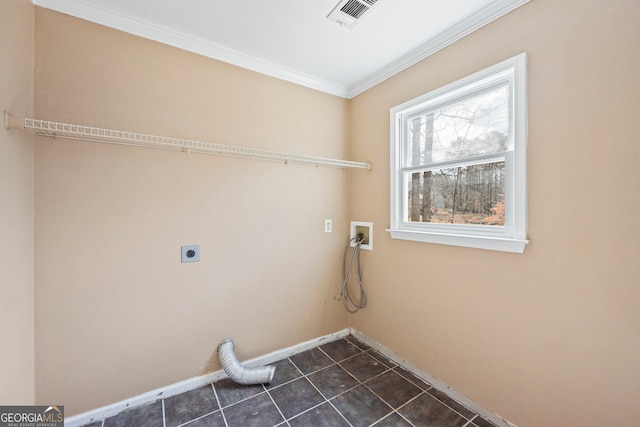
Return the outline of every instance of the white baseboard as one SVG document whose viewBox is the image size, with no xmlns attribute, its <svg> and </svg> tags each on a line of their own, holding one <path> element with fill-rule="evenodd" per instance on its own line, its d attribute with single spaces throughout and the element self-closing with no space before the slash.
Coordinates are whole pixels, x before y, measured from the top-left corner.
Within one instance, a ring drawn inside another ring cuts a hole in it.
<svg viewBox="0 0 640 427">
<path fill-rule="evenodd" d="M 267 365 L 290 357 L 294 355 L 330 342 L 336 341 L 347 336 L 351 333 L 351 329 L 348 328 L 320 337 L 312 339 L 302 343 L 294 345 L 284 349 L 279 350 L 242 362 L 242 365 L 248 367 L 255 367 Z"/>
<path fill-rule="evenodd" d="M 167 398 L 179 394 L 190 391 L 227 377 L 223 370 L 219 370 L 204 375 L 195 377 L 153 390 L 116 403 L 65 418 L 65 427 L 77 427 L 115 415 L 124 410 L 154 402 L 159 399 Z M 350 329 L 343 330 L 317 338 L 263 355 L 243 362 L 243 366 L 254 367 L 267 365 L 321 345 L 343 338 L 351 333 Z"/>
<path fill-rule="evenodd" d="M 397 354 L 353 328 L 348 329 L 354 337 L 376 350 L 395 363 L 431 385 L 438 390 L 442 391 L 454 400 L 475 412 L 500 427 L 518 427 L 515 425 L 500 416 L 490 411 L 461 394 L 446 383 L 420 370 L 416 366 L 402 358 Z"/>
</svg>

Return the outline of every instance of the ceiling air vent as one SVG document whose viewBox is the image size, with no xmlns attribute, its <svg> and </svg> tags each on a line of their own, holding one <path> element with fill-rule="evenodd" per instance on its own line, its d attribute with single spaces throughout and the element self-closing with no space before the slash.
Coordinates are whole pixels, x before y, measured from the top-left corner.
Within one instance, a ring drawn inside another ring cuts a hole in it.
<svg viewBox="0 0 640 427">
<path fill-rule="evenodd" d="M 349 28 L 354 27 L 375 5 L 382 0 L 341 0 L 328 15 L 327 18 Z"/>
</svg>

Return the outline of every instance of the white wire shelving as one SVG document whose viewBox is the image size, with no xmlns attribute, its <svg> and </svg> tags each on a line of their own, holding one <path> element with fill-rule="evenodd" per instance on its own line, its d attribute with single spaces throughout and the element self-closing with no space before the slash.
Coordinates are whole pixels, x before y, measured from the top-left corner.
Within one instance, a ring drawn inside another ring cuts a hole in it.
<svg viewBox="0 0 640 427">
<path fill-rule="evenodd" d="M 349 169 L 372 169 L 369 163 L 285 152 L 246 147 L 167 137 L 94 127 L 28 118 L 18 118 L 5 111 L 4 118 L 6 128 L 20 128 L 33 131 L 36 135 L 59 138 L 132 146 L 204 154 L 227 156 L 274 161 L 285 163 L 298 163 L 319 166 Z"/>
</svg>

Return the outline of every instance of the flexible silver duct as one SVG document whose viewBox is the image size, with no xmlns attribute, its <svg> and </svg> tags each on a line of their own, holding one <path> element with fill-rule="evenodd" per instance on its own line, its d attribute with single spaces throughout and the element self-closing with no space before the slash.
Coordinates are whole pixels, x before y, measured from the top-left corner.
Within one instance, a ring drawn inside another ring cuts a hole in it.
<svg viewBox="0 0 640 427">
<path fill-rule="evenodd" d="M 222 341 L 218 346 L 218 353 L 220 361 L 224 371 L 230 379 L 239 384 L 248 385 L 269 383 L 272 381 L 275 371 L 275 367 L 271 366 L 267 366 L 254 368 L 248 368 L 241 365 L 238 360 L 234 352 L 234 345 L 232 339 L 228 338 Z"/>
</svg>

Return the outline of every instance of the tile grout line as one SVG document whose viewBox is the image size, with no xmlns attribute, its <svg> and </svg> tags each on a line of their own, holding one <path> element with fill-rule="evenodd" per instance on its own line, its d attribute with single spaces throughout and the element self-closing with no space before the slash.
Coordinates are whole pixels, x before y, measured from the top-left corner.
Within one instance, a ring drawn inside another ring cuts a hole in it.
<svg viewBox="0 0 640 427">
<path fill-rule="evenodd" d="M 165 399 L 163 398 L 161 399 L 162 413 L 163 423 L 163 427 L 167 427 L 166 422 L 165 405 Z"/>
<path fill-rule="evenodd" d="M 410 382 L 411 384 L 421 390 L 416 396 L 397 408 L 395 408 L 382 397 L 369 387 L 365 382 L 361 384 L 368 389 L 372 394 L 378 398 L 392 409 L 392 411 L 372 424 L 372 426 L 380 422 L 384 419 L 395 413 L 408 423 L 412 427 L 416 426 L 402 414 L 397 410 L 399 409 L 418 397 L 419 396 L 427 391 L 420 388 L 420 387 Z M 397 374 L 393 368 L 388 368 L 388 369 L 376 376 L 366 381 L 368 382 L 385 374 L 389 372 L 393 372 Z"/>
<path fill-rule="evenodd" d="M 313 384 L 293 361 L 290 357 L 285 360 L 289 361 L 292 365 L 298 372 L 301 376 L 295 378 L 291 380 L 270 389 L 273 390 L 285 385 L 293 382 L 302 378 L 305 378 L 315 388 Z M 281 411 L 281 414 L 285 420 L 286 424 L 290 427 L 289 421 L 290 421 L 299 416 L 325 403 L 326 402 L 321 402 L 321 403 L 310 408 L 304 411 L 289 418 L 284 417 L 284 415 Z M 281 410 L 273 398 L 272 397 L 272 400 L 276 406 L 279 411 Z M 324 397 L 320 392 L 320 394 L 324 399 Z M 269 390 L 266 391 L 269 392 Z"/>
<path fill-rule="evenodd" d="M 355 344 L 354 346 L 360 350 L 360 353 L 356 354 L 357 355 L 350 356 L 338 362 L 321 349 L 319 348 L 328 357 L 333 360 L 335 365 L 336 365 L 345 371 L 345 372 L 359 383 L 359 385 L 365 384 L 356 377 L 348 370 L 341 365 L 341 363 L 361 355 L 361 354 L 365 354 L 369 351 L 358 348 Z M 382 362 L 378 360 L 370 355 L 368 356 L 380 363 L 388 369 L 379 374 L 367 380 L 368 381 L 377 377 L 392 369 Z M 346 392 L 351 390 L 356 387 L 353 387 L 339 394 L 347 393 Z M 333 365 L 328 366 L 322 369 L 325 369 Z M 339 396 L 337 394 L 334 398 Z"/>
<path fill-rule="evenodd" d="M 211 388 L 215 398 L 218 409 L 209 412 L 198 416 L 185 422 L 179 424 L 174 427 L 182 427 L 187 426 L 195 421 L 202 419 L 219 411 L 220 411 L 222 417 L 226 427 L 228 427 L 221 408 L 220 405 L 213 382 L 208 384 Z M 163 407 L 164 405 L 164 400 L 167 399 L 163 399 Z M 165 422 L 165 427 L 167 427 L 166 424 Z M 202 386 L 203 388 L 206 386 Z"/>
<path fill-rule="evenodd" d="M 424 384 L 428 385 L 428 387 L 422 391 L 429 396 L 437 400 L 437 401 L 465 419 L 471 421 L 479 415 L 476 412 L 458 402 L 456 402 L 466 409 L 467 409 L 474 414 L 469 418 L 458 411 L 452 407 L 442 400 L 428 392 L 434 389 L 440 391 L 430 384 L 423 381 Z M 395 371 L 395 368 L 391 368 L 395 373 L 403 378 L 408 381 L 415 386 L 421 389 L 423 389 L 411 379 L 406 377 L 407 376 L 402 375 L 402 372 Z"/>
<path fill-rule="evenodd" d="M 213 390 L 215 398 L 222 416 L 225 427 L 229 427 L 220 401 L 218 395 L 214 382 L 210 384 Z"/>
<path fill-rule="evenodd" d="M 388 414 L 376 421 L 375 423 L 371 424 L 372 426 L 379 423 L 384 419 L 395 413 L 401 417 L 404 420 L 410 424 L 410 426 L 415 427 L 413 423 L 401 414 L 398 410 L 399 409 L 415 399 L 422 394 L 427 392 L 424 390 L 420 389 L 420 393 L 419 393 L 413 398 L 401 405 L 397 408 L 395 408 L 379 395 L 368 386 L 363 383 L 362 385 L 366 387 L 372 394 L 378 398 L 393 410 Z M 375 377 L 371 378 L 371 380 L 377 378 L 385 373 L 389 372 L 393 372 L 393 369 L 391 368 L 382 373 Z"/>
<path fill-rule="evenodd" d="M 338 408 L 336 408 L 334 404 L 328 399 L 326 397 L 316 386 L 312 381 L 307 378 L 307 374 L 303 373 L 291 359 L 289 359 L 292 364 L 301 372 L 303 376 L 318 392 L 325 400 L 325 402 L 329 404 L 340 416 L 347 424 L 349 427 L 353 427 L 351 423 L 346 418 Z M 323 353 L 333 361 L 336 366 L 337 364 L 333 358 L 332 358 L 320 349 Z M 330 365 L 322 369 L 325 369 L 334 365 Z M 319 372 L 321 370 L 318 370 L 311 373 Z M 345 394 L 348 390 L 344 392 Z M 323 401 L 320 405 L 324 403 Z M 354 387 L 350 389 L 356 388 Z M 318 406 L 318 405 L 313 408 Z"/>
<path fill-rule="evenodd" d="M 323 353 L 333 361 L 335 365 L 336 365 L 342 369 L 350 376 L 354 379 L 360 384 L 362 384 L 362 382 L 340 364 L 341 363 L 359 356 L 365 352 L 364 350 L 360 349 L 360 353 L 348 357 L 344 359 L 339 362 L 334 359 L 325 352 L 325 351 L 318 347 Z M 354 387 L 353 387 L 348 390 L 345 390 L 344 393 L 353 389 Z M 337 395 L 338 396 L 334 396 L 334 398 L 339 396 Z"/>
<path fill-rule="evenodd" d="M 428 386 L 428 388 L 424 390 L 429 396 L 435 399 L 460 416 L 466 420 L 473 420 L 477 418 L 484 420 L 486 419 L 477 411 L 458 400 L 449 394 L 446 388 L 441 389 L 414 375 L 415 379 Z M 473 414 L 469 419 L 464 415 L 436 396 L 430 393 L 431 390 L 435 390 L 442 393 L 453 401 Z M 381 354 L 386 359 L 391 361 L 397 367 L 404 371 L 411 373 L 411 371 L 406 369 L 403 364 L 398 364 L 373 347 L 372 347 L 364 343 L 362 344 L 369 347 L 367 352 L 375 352 Z M 406 379 L 413 384 L 421 388 L 414 380 L 402 374 L 399 369 L 396 373 Z M 489 420 L 488 421 L 493 427 L 497 427 L 493 421 Z M 354 340 L 359 340 L 352 335 L 350 335 Z"/>
<path fill-rule="evenodd" d="M 274 405 L 281 416 L 282 420 L 283 419 L 287 426 L 289 426 L 289 424 L 286 417 L 285 417 L 283 413 L 269 392 L 269 390 L 265 387 L 267 395 L 271 401 Z M 279 423 L 275 425 L 280 425 L 283 423 Z"/>
<path fill-rule="evenodd" d="M 316 347 L 330 359 L 334 362 L 327 366 L 322 367 L 306 374 L 297 366 L 291 358 L 286 359 L 291 362 L 301 375 L 303 377 L 308 378 L 308 376 L 318 373 L 323 370 L 327 369 L 335 365 L 342 369 L 350 376 L 361 384 L 360 380 L 359 380 L 348 371 L 340 365 L 340 362 L 336 362 L 334 359 L 321 349 L 318 347 Z M 272 388 L 273 389 L 279 388 L 292 382 L 300 378 L 301 377 L 297 377 L 293 379 Z M 340 361 L 343 362 L 359 355 L 357 354 L 344 359 Z M 354 388 L 355 386 L 341 393 L 342 394 Z M 365 351 L 359 349 L 362 354 Z M 332 399 L 338 396 L 339 395 L 335 395 Z"/>
<path fill-rule="evenodd" d="M 202 419 L 219 411 L 222 412 L 220 409 L 216 409 L 218 410 L 211 411 L 211 412 L 200 415 L 195 418 L 189 420 L 174 427 L 182 427 L 187 426 L 195 421 Z"/>
<path fill-rule="evenodd" d="M 378 359 L 370 354 L 370 351 L 375 351 L 373 348 L 363 349 L 357 346 L 348 340 L 347 341 L 352 345 L 360 350 L 360 353 L 354 355 L 344 359 L 339 362 L 334 359 L 322 349 L 318 348 L 324 353 L 339 367 L 358 382 L 357 386 L 352 387 L 333 397 L 329 400 L 327 400 L 342 417 L 345 418 L 339 410 L 335 407 L 331 401 L 336 398 L 360 386 L 363 386 L 381 401 L 391 409 L 391 411 L 383 417 L 371 424 L 372 426 L 378 423 L 392 414 L 396 413 L 413 427 L 416 427 L 401 414 L 397 412 L 390 404 L 368 387 L 365 383 L 381 376 L 388 372 L 393 372 L 396 365 L 392 367 Z M 372 359 L 386 367 L 384 371 L 368 379 L 364 382 L 355 377 L 352 373 L 340 365 L 340 363 L 356 357 L 364 353 Z M 422 390 L 418 395 L 422 394 L 424 391 L 418 386 L 412 383 L 415 386 Z"/>
<path fill-rule="evenodd" d="M 399 416 L 402 420 L 408 423 L 411 427 L 415 427 L 415 425 L 401 414 L 394 409 L 393 411 L 376 421 L 369 426 L 370 427 L 374 427 L 380 423 L 384 420 L 388 418 L 392 415 L 395 414 Z"/>
<path fill-rule="evenodd" d="M 342 418 L 346 421 L 349 426 L 352 426 L 351 422 L 347 419 L 343 413 L 334 405 L 332 401 L 338 397 L 343 395 L 360 386 L 364 384 L 350 372 L 346 369 L 342 367 L 338 361 L 337 361 L 326 352 L 322 348 L 318 347 L 321 352 L 323 353 L 333 361 L 335 366 L 337 366 L 345 372 L 354 379 L 357 383 L 356 385 L 329 399 L 326 400 Z M 353 344 L 359 351 L 359 353 L 348 357 L 339 362 L 343 362 L 359 356 L 365 352 L 364 350 L 358 347 Z M 324 394 L 309 380 L 309 381 L 318 391 L 324 398 Z"/>
<path fill-rule="evenodd" d="M 326 403 L 330 403 L 326 399 L 321 402 L 297 414 L 287 419 L 287 422 L 299 417 L 300 416 L 310 411 L 319 407 Z"/>
<path fill-rule="evenodd" d="M 478 416 L 478 414 L 474 414 L 474 416 L 470 418 L 466 424 L 462 427 L 470 427 L 473 422 Z"/>
<path fill-rule="evenodd" d="M 419 386 L 403 376 L 394 371 L 398 365 L 386 358 L 390 363 L 386 363 L 373 356 L 371 352 L 376 351 L 372 348 L 362 349 L 349 340 L 345 340 L 351 345 L 361 351 L 359 353 L 341 360 L 338 362 L 320 347 L 317 348 L 333 361 L 339 367 L 359 383 L 326 401 L 351 425 L 337 408 L 333 405 L 332 400 L 360 386 L 363 386 L 392 410 L 383 417 L 371 424 L 372 426 L 380 422 L 394 413 L 398 414 L 401 418 L 409 423 L 413 427 L 415 427 L 413 423 L 408 420 L 380 396 L 368 387 L 365 383 L 381 376 L 389 372 L 394 372 L 419 389 L 420 393 L 412 399 L 410 401 L 416 398 L 421 394 L 427 392 Z M 361 355 L 365 354 L 378 363 L 382 364 L 386 369 L 382 372 L 362 382 L 346 369 L 339 364 L 343 362 Z M 312 385 L 324 397 L 321 391 L 309 380 Z M 323 369 L 326 369 L 334 365 L 330 365 L 326 367 L 313 372 L 318 372 Z M 430 386 L 427 390 L 432 388 L 430 384 L 424 383 Z M 395 366 L 388 366 L 392 364 Z"/>
<path fill-rule="evenodd" d="M 463 418 L 466 422 L 463 427 L 468 425 L 474 419 L 479 415 L 474 412 L 472 417 L 468 418 L 451 407 L 439 399 L 427 392 L 435 387 L 431 387 L 427 390 L 424 390 L 413 398 L 409 400 L 397 408 L 395 411 L 399 411 L 399 410 L 418 398 L 419 397 L 424 394 L 434 399 L 439 403 L 443 405 L 457 415 Z M 398 412 L 399 415 L 406 419 L 402 414 Z"/>
<path fill-rule="evenodd" d="M 403 378 L 408 381 L 415 386 L 426 391 L 430 390 L 435 387 L 430 384 L 424 381 L 420 381 L 424 384 L 428 386 L 427 388 L 423 389 L 415 380 L 410 378 L 407 376 L 403 375 L 403 371 L 396 371 L 394 367 L 394 369 L 395 373 Z"/>
<path fill-rule="evenodd" d="M 220 408 L 221 410 L 223 409 L 227 409 L 240 403 L 242 403 L 248 400 L 258 396 L 264 393 L 266 393 L 266 387 L 265 389 L 263 385 L 263 390 L 254 394 L 250 396 L 237 401 Z"/>
<path fill-rule="evenodd" d="M 397 411 L 406 406 L 415 400 L 422 395 L 427 393 L 427 392 L 423 390 L 423 391 L 403 404 L 399 406 L 396 410 Z M 401 416 L 403 415 L 401 414 L 400 414 Z"/>
<path fill-rule="evenodd" d="M 455 413 L 459 415 L 466 420 L 470 420 L 475 418 L 475 417 L 479 415 L 474 411 L 458 402 L 456 402 L 466 409 L 470 411 L 474 415 L 469 418 L 452 407 L 448 405 L 448 404 L 437 397 L 427 391 L 431 390 L 436 388 L 432 387 L 427 390 L 425 390 L 425 393 Z M 435 389 L 439 391 L 441 390 Z"/>
</svg>

